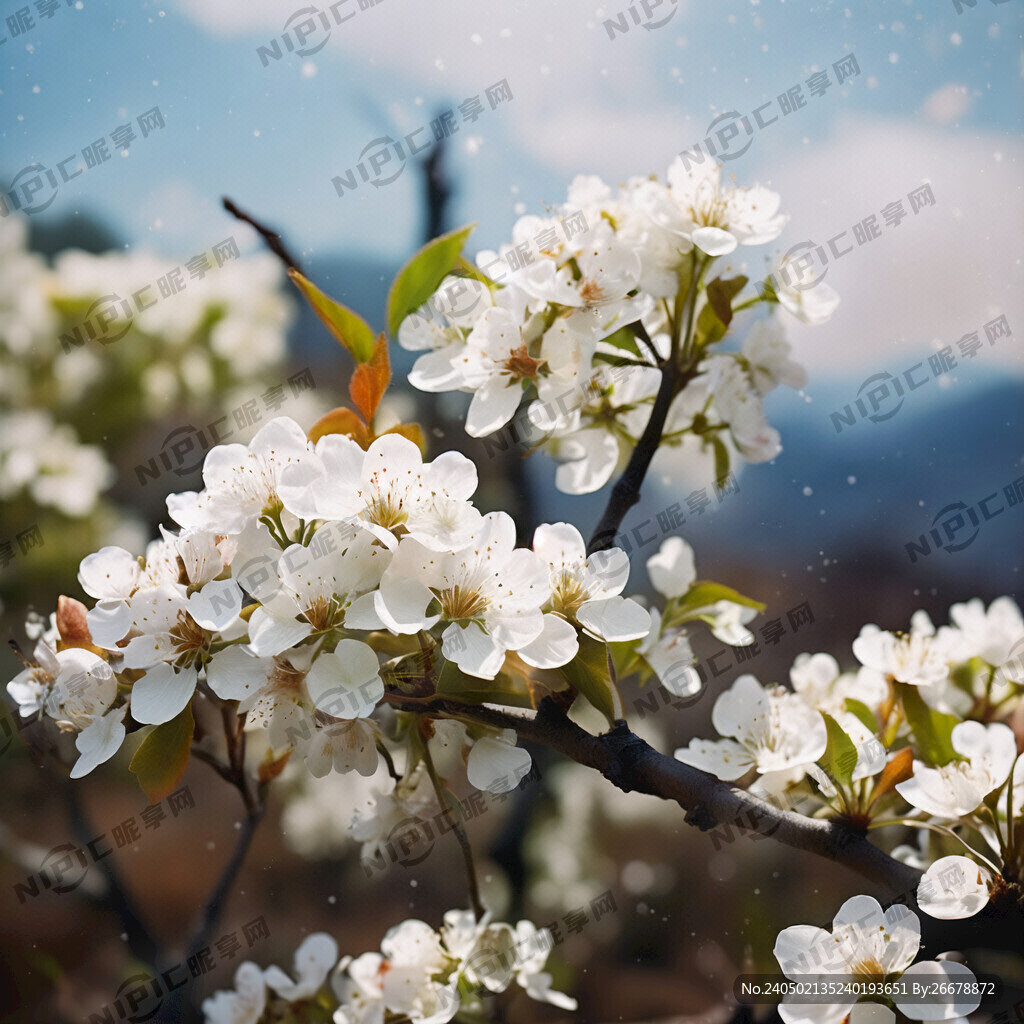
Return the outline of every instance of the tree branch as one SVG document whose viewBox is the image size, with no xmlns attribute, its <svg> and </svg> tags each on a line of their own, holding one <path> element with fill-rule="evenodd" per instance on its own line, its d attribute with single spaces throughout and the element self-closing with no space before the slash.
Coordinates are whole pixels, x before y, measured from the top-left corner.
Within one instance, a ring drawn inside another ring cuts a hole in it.
<svg viewBox="0 0 1024 1024">
<path fill-rule="evenodd" d="M 759 834 L 791 847 L 829 859 L 892 891 L 902 903 L 916 908 L 916 891 L 923 873 L 893 858 L 867 840 L 863 834 L 839 823 L 819 820 L 783 810 L 751 794 L 655 750 L 620 721 L 610 732 L 594 737 L 567 718 L 551 701 L 543 700 L 537 712 L 500 710 L 489 706 L 465 706 L 449 700 L 411 701 L 400 694 L 386 693 L 385 700 L 397 709 L 471 720 L 500 729 L 513 728 L 522 739 L 548 746 L 574 761 L 598 771 L 624 792 L 641 792 L 677 802 L 685 812 L 685 821 L 705 832 L 721 826 Z M 922 946 L 931 955 L 945 950 L 975 945 L 1020 950 L 1024 936 L 1024 920 L 1019 907 L 1007 900 L 968 920 L 939 921 L 922 914 Z M 830 927 L 831 915 L 819 925 Z"/>
<path fill-rule="evenodd" d="M 302 272 L 300 263 L 292 257 L 278 233 L 272 231 L 251 216 L 241 211 L 229 197 L 222 197 L 222 203 L 225 209 L 236 218 L 251 225 L 262 237 L 268 248 L 284 263 L 286 270 L 292 268 Z"/>
<path fill-rule="evenodd" d="M 659 446 L 670 406 L 678 391 L 679 372 L 673 360 L 669 360 L 661 369 L 662 377 L 649 420 L 639 441 L 633 450 L 626 467 L 613 489 L 604 512 L 591 537 L 588 546 L 588 554 L 611 547 L 615 536 L 627 512 L 639 501 L 641 488 L 651 462 Z"/>
</svg>

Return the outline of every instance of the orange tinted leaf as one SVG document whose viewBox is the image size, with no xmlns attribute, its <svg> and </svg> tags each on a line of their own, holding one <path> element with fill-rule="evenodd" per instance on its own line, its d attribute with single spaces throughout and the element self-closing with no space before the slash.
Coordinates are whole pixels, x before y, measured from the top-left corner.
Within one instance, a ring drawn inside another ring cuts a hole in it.
<svg viewBox="0 0 1024 1024">
<path fill-rule="evenodd" d="M 426 455 L 426 442 L 419 424 L 412 423 L 410 424 L 400 424 L 385 431 L 384 434 L 395 433 L 401 435 L 416 444 L 424 456 Z"/>
<path fill-rule="evenodd" d="M 105 652 L 93 644 L 86 618 L 87 610 L 86 606 L 75 599 L 63 595 L 58 598 L 56 617 L 56 623 L 60 637 L 59 650 L 71 648 L 82 648 L 105 658 Z"/>
<path fill-rule="evenodd" d="M 309 439 L 314 443 L 324 436 L 338 433 L 348 435 L 365 450 L 369 446 L 370 440 L 366 425 L 355 412 L 346 407 L 337 407 L 326 414 L 317 421 L 310 430 L 308 434 Z"/>
<path fill-rule="evenodd" d="M 371 328 L 358 314 L 332 299 L 292 267 L 288 272 L 290 277 L 302 293 L 304 297 L 336 339 L 346 347 L 359 364 L 371 359 L 374 349 L 374 336 Z"/>
<path fill-rule="evenodd" d="M 293 751 L 289 750 L 277 760 L 267 760 L 259 766 L 258 773 L 259 782 L 266 782 L 278 776 L 286 766 Z"/>
<path fill-rule="evenodd" d="M 194 721 L 190 703 L 173 719 L 157 726 L 143 741 L 136 751 L 129 765 L 129 769 L 137 778 L 142 789 L 151 804 L 157 804 L 177 788 L 188 764 L 194 730 Z"/>
<path fill-rule="evenodd" d="M 898 784 L 911 778 L 913 774 L 913 750 L 909 746 L 895 754 L 882 771 L 872 797 L 872 804 L 885 794 L 893 790 Z"/>
<path fill-rule="evenodd" d="M 349 385 L 349 393 L 355 405 L 367 423 L 370 423 L 391 380 L 391 371 L 386 334 L 382 332 L 375 343 L 372 358 L 356 367 Z"/>
</svg>

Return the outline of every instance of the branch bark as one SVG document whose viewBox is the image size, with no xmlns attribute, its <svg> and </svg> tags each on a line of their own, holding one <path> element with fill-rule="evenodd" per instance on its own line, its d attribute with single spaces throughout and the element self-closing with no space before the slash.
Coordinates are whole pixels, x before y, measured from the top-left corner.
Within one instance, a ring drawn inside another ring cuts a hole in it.
<svg viewBox="0 0 1024 1024">
<path fill-rule="evenodd" d="M 625 515 L 639 501 L 641 488 L 648 469 L 659 446 L 670 406 L 678 391 L 679 372 L 673 360 L 662 366 L 662 377 L 649 420 L 640 439 L 632 453 L 625 469 L 613 488 L 604 512 L 591 537 L 588 546 L 588 554 L 611 547 Z"/>
<path fill-rule="evenodd" d="M 914 909 L 917 905 L 916 894 L 922 873 L 884 853 L 861 833 L 839 823 L 813 819 L 781 809 L 764 800 L 661 753 L 634 734 L 623 720 L 607 733 L 595 737 L 573 723 L 555 703 L 545 698 L 536 712 L 507 711 L 485 706 L 466 706 L 450 700 L 414 700 L 389 692 L 384 700 L 400 710 L 473 720 L 499 729 L 512 728 L 522 739 L 547 746 L 580 764 L 594 769 L 625 792 L 640 792 L 676 802 L 685 811 L 685 822 L 705 832 L 726 825 L 770 837 L 781 844 L 826 858 L 891 891 L 898 901 Z M 958 921 L 939 921 L 922 914 L 922 951 L 931 956 L 946 950 L 981 946 L 1019 951 L 1024 943 L 1024 916 L 1019 905 L 991 905 L 974 918 Z M 830 928 L 832 914 L 816 924 Z"/>
</svg>

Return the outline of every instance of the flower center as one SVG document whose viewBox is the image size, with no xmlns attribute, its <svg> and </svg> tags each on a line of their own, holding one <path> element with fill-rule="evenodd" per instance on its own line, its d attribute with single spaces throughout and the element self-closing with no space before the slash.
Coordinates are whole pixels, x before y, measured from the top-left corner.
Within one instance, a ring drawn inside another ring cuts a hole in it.
<svg viewBox="0 0 1024 1024">
<path fill-rule="evenodd" d="M 408 515 L 404 508 L 404 499 L 400 497 L 396 498 L 389 490 L 386 494 L 378 492 L 370 502 L 367 508 L 370 520 L 374 523 L 386 529 L 390 530 L 407 522 Z"/>
<path fill-rule="evenodd" d="M 541 362 L 529 356 L 527 346 L 523 344 L 510 352 L 509 356 L 502 364 L 505 371 L 513 377 L 532 379 L 536 378 Z"/>
<path fill-rule="evenodd" d="M 589 278 L 583 278 L 580 283 L 579 293 L 581 297 L 587 305 L 596 305 L 605 301 L 605 294 L 599 283 Z"/>
<path fill-rule="evenodd" d="M 445 618 L 451 621 L 455 621 L 471 618 L 483 611 L 486 606 L 486 602 L 478 591 L 458 585 L 442 591 L 439 596 Z"/>
<path fill-rule="evenodd" d="M 568 616 L 574 617 L 579 608 L 587 599 L 587 592 L 576 574 L 567 569 L 562 569 L 554 580 L 552 590 L 552 605 L 554 609 Z"/>
<path fill-rule="evenodd" d="M 337 599 L 321 595 L 305 610 L 304 615 L 316 631 L 326 631 L 334 625 L 339 609 Z"/>
<path fill-rule="evenodd" d="M 196 662 L 207 645 L 208 639 L 206 632 L 192 618 L 187 612 L 181 611 L 178 616 L 177 623 L 169 633 L 177 655 L 175 663 L 178 667 L 186 667 Z"/>
</svg>

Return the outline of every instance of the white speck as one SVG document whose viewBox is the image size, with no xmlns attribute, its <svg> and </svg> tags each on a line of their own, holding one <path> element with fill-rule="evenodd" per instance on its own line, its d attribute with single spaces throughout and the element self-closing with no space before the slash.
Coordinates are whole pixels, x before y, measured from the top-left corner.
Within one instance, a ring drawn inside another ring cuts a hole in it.
<svg viewBox="0 0 1024 1024">
<path fill-rule="evenodd" d="M 259 137 L 261 133 L 260 134 L 260 130 L 255 130 L 254 129 L 253 134 L 255 137 Z"/>
<path fill-rule="evenodd" d="M 889 63 L 894 64 L 898 63 L 899 59 L 899 56 L 897 52 L 891 52 L 888 57 Z"/>
<path fill-rule="evenodd" d="M 513 209 L 514 213 L 518 216 L 525 214 L 527 208 L 525 203 L 521 202 L 514 203 Z"/>
<path fill-rule="evenodd" d="M 878 87 L 878 79 L 874 76 L 870 76 L 867 80 L 867 87 L 870 89 L 874 89 Z"/>
<path fill-rule="evenodd" d="M 318 69 L 317 65 L 314 61 L 306 60 L 301 66 L 300 73 L 303 78 L 308 79 L 316 76 Z"/>
<path fill-rule="evenodd" d="M 37 85 L 33 86 L 32 91 L 35 95 L 40 93 L 40 86 Z"/>
<path fill-rule="evenodd" d="M 511 29 L 506 27 L 501 30 L 499 34 L 501 38 L 508 38 L 512 35 Z"/>
<path fill-rule="evenodd" d="M 434 66 L 440 71 L 446 71 L 446 66 L 443 58 L 439 57 L 434 60 Z"/>
<path fill-rule="evenodd" d="M 962 42 L 962 38 L 961 34 L 957 32 L 952 32 L 949 38 L 950 43 L 954 46 L 960 46 Z"/>
<path fill-rule="evenodd" d="M 162 10 L 158 12 L 158 17 L 163 18 L 166 16 L 166 15 L 165 11 L 162 11 Z"/>
<path fill-rule="evenodd" d="M 337 897 L 334 895 L 330 895 L 327 900 L 329 904 L 335 904 L 337 901 Z"/>
<path fill-rule="evenodd" d="M 847 477 L 847 483 L 850 485 L 855 485 L 857 481 L 855 476 L 851 475 Z"/>
<path fill-rule="evenodd" d="M 479 33 L 475 33 L 471 35 L 470 40 L 476 45 L 481 45 L 483 41 Z"/>
<path fill-rule="evenodd" d="M 813 493 L 813 489 L 809 486 L 805 486 L 802 491 L 804 496 L 811 496 Z"/>
</svg>

